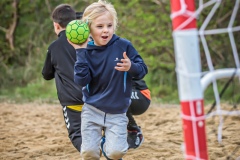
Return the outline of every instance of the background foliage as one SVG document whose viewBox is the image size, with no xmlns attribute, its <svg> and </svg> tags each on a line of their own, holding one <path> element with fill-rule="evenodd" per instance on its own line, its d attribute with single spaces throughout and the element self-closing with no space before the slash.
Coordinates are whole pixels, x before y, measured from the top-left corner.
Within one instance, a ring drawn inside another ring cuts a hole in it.
<svg viewBox="0 0 240 160">
<path fill-rule="evenodd" d="M 78 1 L 72 0 L 0 0 L 0 7 L 0 76 L 0 98 L 11 97 L 16 100 L 24 98 L 30 100 L 38 98 L 41 99 L 56 99 L 56 93 L 54 81 L 47 82 L 42 79 L 41 71 L 46 54 L 47 47 L 57 36 L 55 35 L 50 17 L 52 11 L 59 3 L 67 3 L 71 5 L 78 11 L 83 11 L 85 7 L 95 1 L 91 0 L 80 0 Z M 172 34 L 172 29 L 170 15 L 170 2 L 166 0 L 109 0 L 115 7 L 118 13 L 119 23 L 117 34 L 122 37 L 129 39 L 139 52 L 144 59 L 149 69 L 149 73 L 145 78 L 154 98 L 169 103 L 178 101 L 176 76 L 175 71 L 175 61 Z M 211 51 L 213 51 L 212 59 L 216 68 L 229 67 L 234 67 L 233 58 L 230 44 L 224 41 L 228 38 L 228 34 L 217 35 L 218 42 L 215 36 L 208 37 L 208 41 L 211 45 Z M 234 1 L 229 1 L 225 0 L 223 5 L 218 11 L 212 22 L 208 28 L 216 28 L 227 27 Z M 198 20 L 199 26 L 208 14 L 210 10 L 205 10 Z M 201 48 L 203 70 L 207 70 L 206 60 L 204 58 L 204 54 Z M 236 40 L 240 40 L 239 32 L 234 34 Z M 239 13 L 236 19 L 240 19 Z M 239 45 L 237 45 L 239 51 Z"/>
</svg>

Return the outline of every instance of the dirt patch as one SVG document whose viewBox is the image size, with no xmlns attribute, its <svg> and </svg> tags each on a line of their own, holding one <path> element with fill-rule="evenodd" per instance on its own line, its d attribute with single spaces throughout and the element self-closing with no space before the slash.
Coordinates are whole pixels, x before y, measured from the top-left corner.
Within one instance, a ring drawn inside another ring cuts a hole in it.
<svg viewBox="0 0 240 160">
<path fill-rule="evenodd" d="M 0 159 L 7 160 L 14 160 L 18 159 L 23 160 L 70 160 L 81 159 L 80 155 L 70 142 L 67 136 L 67 131 L 63 119 L 61 106 L 58 104 L 39 104 L 35 103 L 23 104 L 0 103 Z M 135 117 L 137 122 L 142 128 L 145 140 L 140 148 L 133 150 L 129 150 L 123 160 L 183 160 L 184 156 L 181 147 L 183 143 L 182 132 L 182 123 L 180 115 L 180 110 L 179 106 L 153 104 L 143 115 Z M 218 127 L 217 119 L 211 120 L 207 120 L 207 128 L 209 159 L 227 159 L 227 156 L 235 160 L 240 154 L 240 124 L 240 117 L 231 117 L 224 120 L 222 144 L 218 144 L 216 133 L 213 129 Z M 104 160 L 103 156 L 100 160 Z"/>
</svg>

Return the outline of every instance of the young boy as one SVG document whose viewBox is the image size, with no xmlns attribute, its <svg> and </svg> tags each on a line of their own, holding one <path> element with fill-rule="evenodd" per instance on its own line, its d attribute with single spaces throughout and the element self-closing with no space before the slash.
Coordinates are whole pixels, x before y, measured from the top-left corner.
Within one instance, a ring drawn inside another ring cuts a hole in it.
<svg viewBox="0 0 240 160">
<path fill-rule="evenodd" d="M 84 105 L 82 111 L 82 123 L 81 130 L 83 139 L 82 142 L 81 152 L 83 159 L 87 160 L 100 159 L 99 143 L 102 137 L 102 128 L 106 136 L 105 143 L 100 145 L 104 156 L 108 159 L 121 159 L 126 153 L 128 149 L 127 136 L 127 129 L 128 119 L 126 115 L 127 110 L 131 103 L 132 82 L 132 78 L 141 79 L 147 74 L 147 67 L 141 57 L 129 41 L 121 38 L 114 34 L 117 26 L 117 14 L 114 8 L 111 4 L 104 1 L 99 1 L 92 4 L 85 9 L 83 16 L 83 21 L 88 21 L 93 41 L 87 45 L 87 41 L 83 44 L 74 44 L 70 42 L 76 50 L 77 56 L 77 61 L 74 68 L 74 81 L 83 87 L 83 95 Z"/>
<path fill-rule="evenodd" d="M 74 48 L 68 43 L 65 32 L 65 29 L 68 23 L 76 18 L 76 14 L 74 10 L 70 5 L 66 4 L 59 5 L 53 10 L 52 15 L 54 30 L 58 37 L 58 39 L 51 43 L 47 51 L 46 59 L 42 71 L 43 78 L 47 80 L 55 79 L 56 86 L 57 90 L 58 98 L 62 107 L 65 121 L 68 132 L 68 135 L 72 143 L 77 150 L 80 151 L 82 141 L 81 132 L 81 112 L 83 103 L 82 98 L 82 87 L 74 83 L 74 66 L 76 59 L 76 52 Z"/>
<path fill-rule="evenodd" d="M 138 126 L 133 116 L 134 115 L 140 115 L 144 113 L 149 107 L 150 106 L 151 98 L 150 92 L 144 80 L 138 80 L 133 78 L 132 81 L 132 90 L 131 99 L 132 101 L 127 112 L 127 116 L 129 120 L 127 127 L 128 131 L 128 138 L 127 138 L 129 146 L 129 149 L 133 148 L 134 149 L 138 148 L 143 142 L 144 141 L 144 137 L 141 130 L 140 126 Z M 78 19 L 82 19 L 82 16 L 83 12 L 76 12 L 76 18 Z"/>
</svg>

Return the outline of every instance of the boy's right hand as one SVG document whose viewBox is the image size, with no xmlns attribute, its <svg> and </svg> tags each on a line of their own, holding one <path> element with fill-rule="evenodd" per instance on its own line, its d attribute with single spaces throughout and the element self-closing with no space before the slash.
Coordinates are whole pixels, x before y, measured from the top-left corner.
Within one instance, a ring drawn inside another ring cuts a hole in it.
<svg viewBox="0 0 240 160">
<path fill-rule="evenodd" d="M 85 48 L 87 47 L 88 40 L 83 43 L 79 44 L 72 43 L 71 41 L 67 39 L 70 44 L 76 49 Z"/>
</svg>

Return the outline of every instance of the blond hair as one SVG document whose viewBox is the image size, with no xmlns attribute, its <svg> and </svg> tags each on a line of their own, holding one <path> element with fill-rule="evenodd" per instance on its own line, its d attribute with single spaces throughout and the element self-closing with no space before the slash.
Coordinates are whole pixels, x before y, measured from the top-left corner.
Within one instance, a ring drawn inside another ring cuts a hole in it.
<svg viewBox="0 0 240 160">
<path fill-rule="evenodd" d="M 109 12 L 113 19 L 113 26 L 115 31 L 117 28 L 118 19 L 117 17 L 117 13 L 114 7 L 111 3 L 109 3 L 104 0 L 100 0 L 97 2 L 95 2 L 88 6 L 84 11 L 83 15 L 82 20 L 88 22 L 89 28 L 91 25 L 92 21 L 100 16 L 106 12 Z"/>
</svg>

